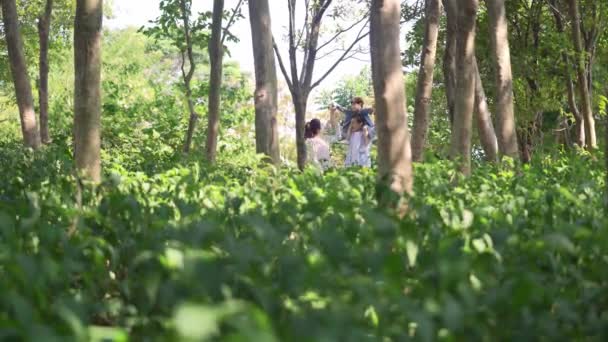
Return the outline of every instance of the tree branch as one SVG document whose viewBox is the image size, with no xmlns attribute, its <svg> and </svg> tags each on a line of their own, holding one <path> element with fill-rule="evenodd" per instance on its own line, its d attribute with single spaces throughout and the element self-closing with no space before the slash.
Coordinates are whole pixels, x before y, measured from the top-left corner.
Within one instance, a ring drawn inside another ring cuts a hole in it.
<svg viewBox="0 0 608 342">
<path fill-rule="evenodd" d="M 293 84 L 289 77 L 289 75 L 285 66 L 277 45 L 273 37 L 273 48 L 279 64 L 281 71 L 290 90 L 292 92 L 294 91 L 293 86 Z"/>
<path fill-rule="evenodd" d="M 356 44 L 369 35 L 369 31 L 362 35 L 363 29 L 366 27 L 364 26 L 359 32 L 357 37 L 349 47 L 345 51 L 327 71 L 315 82 L 311 85 L 311 90 L 318 86 L 334 69 L 347 57 L 350 52 L 355 46 Z"/>
<path fill-rule="evenodd" d="M 337 39 L 340 35 L 349 31 L 358 25 L 366 19 L 369 23 L 369 10 L 363 17 L 352 25 L 347 28 L 339 30 L 338 32 L 327 41 L 319 46 L 317 49 L 317 53 L 319 51 Z"/>
<path fill-rule="evenodd" d="M 226 26 L 223 31 L 222 40 L 221 38 L 221 43 L 224 44 L 226 38 L 229 32 L 228 32 L 230 28 L 234 23 L 236 18 L 236 14 L 241 11 L 240 10 L 243 0 L 239 0 L 239 1 L 233 10 L 230 18 Z"/>
</svg>

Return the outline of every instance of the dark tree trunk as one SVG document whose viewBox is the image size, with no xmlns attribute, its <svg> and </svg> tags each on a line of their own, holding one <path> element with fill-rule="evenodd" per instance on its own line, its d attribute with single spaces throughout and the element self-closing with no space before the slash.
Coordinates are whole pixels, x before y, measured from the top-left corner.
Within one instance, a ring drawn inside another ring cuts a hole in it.
<svg viewBox="0 0 608 342">
<path fill-rule="evenodd" d="M 297 164 L 300 169 L 303 169 L 306 163 L 306 153 L 305 134 L 304 136 L 306 118 L 307 102 L 307 96 L 297 94 L 293 95 L 292 94 L 294 106 L 296 117 L 295 115 L 296 131 L 296 142 L 297 160 Z"/>
<path fill-rule="evenodd" d="M 413 138 L 412 143 L 412 154 L 413 160 L 419 162 L 423 160 L 424 148 L 426 143 L 430 121 L 431 101 L 433 82 L 433 77 L 435 62 L 437 41 L 439 29 L 439 20 L 441 12 L 441 6 L 438 0 L 426 0 L 425 29 L 425 33 L 421 58 L 421 63 L 418 75 L 417 91 L 415 101 Z"/>
<path fill-rule="evenodd" d="M 378 148 L 378 178 L 381 185 L 380 189 L 386 189 L 390 191 L 379 191 L 379 205 L 396 205 L 398 209 L 405 209 L 394 202 L 394 198 L 406 193 L 411 193 L 413 184 L 413 176 L 410 140 L 407 122 L 406 102 L 400 53 L 400 0 L 373 0 L 371 10 L 370 43 L 372 68 L 375 102 L 377 110 Z"/>
<path fill-rule="evenodd" d="M 452 128 L 454 123 L 454 118 L 456 91 L 456 59 L 457 27 L 457 15 L 458 17 L 456 0 L 443 0 L 444 7 L 447 21 L 446 28 L 445 48 L 443 62 L 443 70 L 445 86 L 445 90 L 448 109 L 448 114 L 451 126 Z"/>
<path fill-rule="evenodd" d="M 273 41 L 271 27 L 271 17 L 269 7 L 268 0 L 249 1 L 250 21 L 253 45 L 253 54 L 254 58 L 256 86 L 254 99 L 256 116 L 255 120 L 256 132 L 256 152 L 266 154 L 274 165 L 280 165 L 280 158 L 278 134 L 277 109 L 278 105 L 277 82 L 275 60 L 273 52 Z"/>
<path fill-rule="evenodd" d="M 77 0 L 74 34 L 75 72 L 74 111 L 75 118 L 74 123 L 74 155 L 77 169 L 88 179 L 94 182 L 99 182 L 101 178 L 101 161 L 100 157 L 101 137 L 101 56 L 103 0 Z"/>
<path fill-rule="evenodd" d="M 40 66 L 39 75 L 39 104 L 40 126 L 40 134 L 42 143 L 47 144 L 51 141 L 49 133 L 48 114 L 48 97 L 49 99 L 48 88 L 49 62 L 48 60 L 49 38 L 52 13 L 53 0 L 47 0 L 44 13 L 39 17 L 38 24 L 38 29 L 40 49 L 39 62 Z"/>
<path fill-rule="evenodd" d="M 1 0 L 3 23 L 4 21 L 4 33 L 7 45 L 10 68 L 13 80 L 20 117 L 22 132 L 25 145 L 36 150 L 40 145 L 40 136 L 37 125 L 31 86 L 27 70 L 19 24 L 15 0 Z"/>
<path fill-rule="evenodd" d="M 450 154 L 451 158 L 457 161 L 460 170 L 463 174 L 470 175 L 471 171 L 471 144 L 472 122 L 475 100 L 475 85 L 476 81 L 475 68 L 475 38 L 476 18 L 479 5 L 479 0 L 467 0 L 461 2 L 458 7 L 458 27 L 456 60 L 457 64 L 457 81 L 455 111 L 454 124 L 452 134 Z"/>
<path fill-rule="evenodd" d="M 222 20 L 223 16 L 224 0 L 214 0 L 212 27 L 212 32 L 211 39 L 209 43 L 210 71 L 210 88 L 208 104 L 208 127 L 207 132 L 206 155 L 207 160 L 213 163 L 216 159 L 218 135 L 219 131 L 220 104 L 221 98 L 222 76 L 223 53 L 222 32 Z"/>
</svg>

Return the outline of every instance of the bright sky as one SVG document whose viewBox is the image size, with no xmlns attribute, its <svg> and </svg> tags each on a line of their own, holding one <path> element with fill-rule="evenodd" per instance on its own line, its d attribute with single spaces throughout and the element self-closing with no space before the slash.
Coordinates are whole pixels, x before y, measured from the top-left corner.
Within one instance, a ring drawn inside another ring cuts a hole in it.
<svg viewBox="0 0 608 342">
<path fill-rule="evenodd" d="M 106 21 L 104 25 L 111 28 L 122 28 L 130 26 L 139 27 L 156 18 L 159 14 L 158 4 L 160 0 L 115 0 L 114 5 L 114 18 Z M 243 70 L 253 73 L 253 63 L 251 37 L 247 9 L 244 5 L 244 18 L 237 22 L 230 31 L 241 39 L 239 43 L 229 43 L 228 47 L 231 52 L 232 58 L 239 62 Z M 286 31 L 288 20 L 286 1 L 270 0 L 273 30 L 283 58 L 287 58 L 287 44 L 280 39 Z M 363 67 L 369 64 L 369 56 L 361 56 L 361 60 L 351 59 L 341 63 L 325 81 L 321 84 L 320 88 L 328 87 L 347 75 L 358 74 Z M 335 53 L 318 61 L 315 65 L 315 80 L 329 68 L 341 53 Z M 197 12 L 212 10 L 213 0 L 193 0 L 193 9 Z M 225 0 L 225 9 L 229 10 L 235 6 L 238 0 Z M 369 46 L 369 41 L 366 37 L 362 42 L 365 47 Z M 278 79 L 283 79 L 277 64 Z"/>
</svg>

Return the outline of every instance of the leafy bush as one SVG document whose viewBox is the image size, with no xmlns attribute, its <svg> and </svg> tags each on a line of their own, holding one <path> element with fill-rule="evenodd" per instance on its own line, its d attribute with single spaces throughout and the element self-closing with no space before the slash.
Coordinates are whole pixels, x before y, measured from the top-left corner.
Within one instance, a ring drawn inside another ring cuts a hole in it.
<svg viewBox="0 0 608 342">
<path fill-rule="evenodd" d="M 154 339 L 289 340 L 429 340 L 605 339 L 608 322 L 607 283 L 603 273 L 607 265 L 608 221 L 601 211 L 602 168 L 599 162 L 587 155 L 558 155 L 541 158 L 522 169 L 480 165 L 470 179 L 457 179 L 450 164 L 441 162 L 416 166 L 415 196 L 410 200 L 410 214 L 402 220 L 375 206 L 373 169 L 334 170 L 322 176 L 311 169 L 303 173 L 260 166 L 259 159 L 225 158 L 214 168 L 189 160 L 177 161 L 175 167 L 150 173 L 145 163 L 127 170 L 110 160 L 128 160 L 128 151 L 123 149 L 124 157 L 106 156 L 106 181 L 97 188 L 75 189 L 68 146 L 54 145 L 34 154 L 3 140 L 0 150 L 2 173 L 13 175 L 0 180 L 0 323 L 3 338 L 39 340 L 91 339 L 138 340 Z"/>
</svg>

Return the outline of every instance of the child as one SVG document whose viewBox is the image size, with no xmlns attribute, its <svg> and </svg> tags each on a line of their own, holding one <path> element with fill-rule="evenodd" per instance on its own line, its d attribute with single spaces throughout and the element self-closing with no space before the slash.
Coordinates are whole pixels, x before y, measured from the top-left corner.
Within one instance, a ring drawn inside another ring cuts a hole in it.
<svg viewBox="0 0 608 342">
<path fill-rule="evenodd" d="M 307 158 L 307 163 L 308 163 L 324 171 L 331 167 L 331 162 L 329 146 L 320 136 L 321 128 L 321 123 L 319 119 L 313 119 L 307 123 L 306 122 L 305 131 Z"/>
<path fill-rule="evenodd" d="M 360 97 L 354 97 L 351 102 L 351 109 L 347 110 L 339 106 L 335 108 L 341 111 L 345 114 L 345 118 L 342 129 L 341 134 L 343 138 L 347 139 L 346 134 L 351 121 L 352 117 L 357 114 L 361 115 L 362 118 L 368 127 L 373 128 L 374 124 L 370 117 L 371 114 L 373 114 L 373 109 L 364 109 L 364 100 Z M 373 135 L 373 130 L 370 134 Z"/>
<path fill-rule="evenodd" d="M 359 166 L 370 167 L 371 165 L 370 153 L 371 137 L 366 121 L 361 114 L 355 114 L 352 118 L 346 137 L 348 141 L 348 146 L 345 163 L 345 167 L 354 166 Z"/>
</svg>

